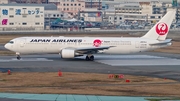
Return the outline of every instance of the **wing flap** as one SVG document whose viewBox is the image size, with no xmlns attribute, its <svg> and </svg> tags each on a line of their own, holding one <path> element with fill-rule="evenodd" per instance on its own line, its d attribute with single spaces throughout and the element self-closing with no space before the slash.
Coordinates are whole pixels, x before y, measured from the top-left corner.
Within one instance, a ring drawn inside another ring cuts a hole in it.
<svg viewBox="0 0 180 101">
<path fill-rule="evenodd" d="M 113 46 L 103 46 L 99 47 L 86 47 L 76 48 L 75 51 L 79 53 L 85 54 L 90 53 L 96 53 L 100 50 L 103 50 L 108 49 L 112 47 L 115 47 Z"/>
</svg>

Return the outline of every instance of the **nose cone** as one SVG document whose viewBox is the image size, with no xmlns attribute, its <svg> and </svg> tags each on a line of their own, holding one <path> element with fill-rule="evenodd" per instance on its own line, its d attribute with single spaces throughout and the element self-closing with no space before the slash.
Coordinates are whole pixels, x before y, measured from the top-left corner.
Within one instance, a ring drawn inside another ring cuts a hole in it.
<svg viewBox="0 0 180 101">
<path fill-rule="evenodd" d="M 9 50 L 10 50 L 10 47 L 8 43 L 4 45 L 5 48 Z"/>
</svg>

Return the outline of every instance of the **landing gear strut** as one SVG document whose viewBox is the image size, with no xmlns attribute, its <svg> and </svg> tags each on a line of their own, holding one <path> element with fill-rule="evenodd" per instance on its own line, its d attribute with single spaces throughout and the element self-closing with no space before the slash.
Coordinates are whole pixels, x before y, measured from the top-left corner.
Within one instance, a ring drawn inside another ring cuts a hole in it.
<svg viewBox="0 0 180 101">
<path fill-rule="evenodd" d="M 94 61 L 94 56 L 92 55 L 87 55 L 86 57 L 86 61 Z"/>
</svg>

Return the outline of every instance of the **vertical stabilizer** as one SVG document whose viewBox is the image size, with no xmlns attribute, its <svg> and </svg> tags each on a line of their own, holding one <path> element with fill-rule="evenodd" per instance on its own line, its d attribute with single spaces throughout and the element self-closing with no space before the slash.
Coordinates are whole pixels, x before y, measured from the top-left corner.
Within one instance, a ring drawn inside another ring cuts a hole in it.
<svg viewBox="0 0 180 101">
<path fill-rule="evenodd" d="M 173 20 L 175 17 L 175 11 L 171 11 L 167 12 L 161 20 L 157 23 L 143 36 L 142 37 L 142 38 L 146 38 L 160 40 L 165 40 L 168 33 Z"/>
</svg>

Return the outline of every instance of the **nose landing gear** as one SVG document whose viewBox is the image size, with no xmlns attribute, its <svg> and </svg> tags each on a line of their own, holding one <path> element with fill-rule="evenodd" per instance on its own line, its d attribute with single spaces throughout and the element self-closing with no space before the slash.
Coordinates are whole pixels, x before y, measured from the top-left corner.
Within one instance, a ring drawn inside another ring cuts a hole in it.
<svg viewBox="0 0 180 101">
<path fill-rule="evenodd" d="M 20 54 L 21 53 L 16 53 L 17 59 L 18 60 L 20 60 L 21 59 Z"/>
<path fill-rule="evenodd" d="M 20 60 L 21 59 L 20 55 L 17 55 L 17 59 Z"/>
</svg>

